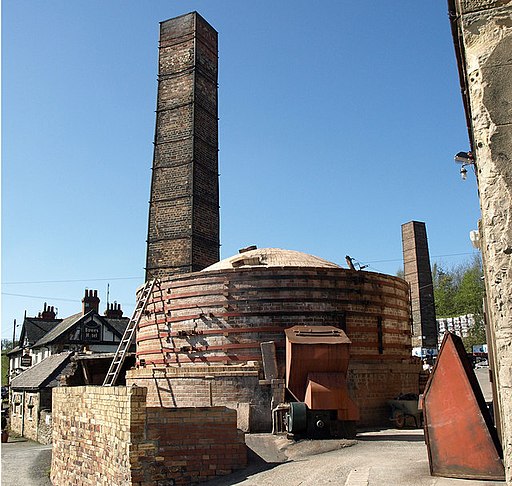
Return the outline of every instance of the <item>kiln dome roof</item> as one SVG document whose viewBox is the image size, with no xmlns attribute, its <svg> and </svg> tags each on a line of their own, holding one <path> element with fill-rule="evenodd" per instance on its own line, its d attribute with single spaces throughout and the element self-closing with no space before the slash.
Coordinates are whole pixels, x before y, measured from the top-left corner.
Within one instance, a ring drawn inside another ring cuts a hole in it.
<svg viewBox="0 0 512 486">
<path fill-rule="evenodd" d="M 318 257 L 308 254 L 293 250 L 288 250 L 276 248 L 262 248 L 258 249 L 249 250 L 222 260 L 204 269 L 203 271 L 212 271 L 237 268 L 244 267 L 242 268 L 255 267 L 305 267 L 328 268 L 343 268 L 338 265 Z"/>
</svg>

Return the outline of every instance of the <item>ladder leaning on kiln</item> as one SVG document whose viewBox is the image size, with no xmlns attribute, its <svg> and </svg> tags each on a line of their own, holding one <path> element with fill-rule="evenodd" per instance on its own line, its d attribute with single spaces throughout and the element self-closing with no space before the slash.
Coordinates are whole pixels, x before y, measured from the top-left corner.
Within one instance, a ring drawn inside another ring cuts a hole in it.
<svg viewBox="0 0 512 486">
<path fill-rule="evenodd" d="M 142 292 L 138 300 L 132 316 L 129 321 L 115 354 L 105 378 L 102 386 L 114 386 L 118 378 L 128 351 L 135 337 L 136 331 L 149 300 L 157 280 L 156 278 L 146 282 Z"/>
</svg>

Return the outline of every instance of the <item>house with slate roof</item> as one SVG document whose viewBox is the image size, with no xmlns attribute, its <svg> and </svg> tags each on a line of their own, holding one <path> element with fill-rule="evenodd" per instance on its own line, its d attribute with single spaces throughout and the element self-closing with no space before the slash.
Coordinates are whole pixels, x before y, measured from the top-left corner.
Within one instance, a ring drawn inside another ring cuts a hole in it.
<svg viewBox="0 0 512 486">
<path fill-rule="evenodd" d="M 13 432 L 42 443 L 51 443 L 51 407 L 52 388 L 64 384 L 69 386 L 78 385 L 98 385 L 102 383 L 130 318 L 124 317 L 120 305 L 116 303 L 108 305 L 103 316 L 99 312 L 100 301 L 96 290 L 86 290 L 82 303 L 82 311 L 63 319 L 57 319 L 54 308 L 44 304 L 44 310 L 36 317 L 25 317 L 22 327 L 18 346 L 8 353 L 10 361 L 10 428 Z M 134 353 L 125 362 L 124 369 L 134 365 Z"/>
<path fill-rule="evenodd" d="M 99 306 L 100 300 L 97 294 L 97 290 L 86 290 L 82 303 L 82 311 L 64 319 L 57 319 L 54 309 L 45 303 L 43 312 L 36 317 L 25 317 L 22 327 L 18 346 L 8 353 L 10 364 L 10 375 L 11 379 L 32 366 L 39 363 L 49 356 L 67 351 L 94 353 L 115 353 L 129 320 L 124 316 L 119 303 L 110 304 L 102 316 L 99 312 Z"/>
<path fill-rule="evenodd" d="M 14 378 L 11 382 L 10 430 L 20 435 L 44 444 L 51 444 L 51 434 L 52 430 L 51 413 L 52 391 L 53 387 L 58 386 L 60 376 L 70 368 L 73 351 L 68 351 L 62 353 L 51 355 Z"/>
</svg>

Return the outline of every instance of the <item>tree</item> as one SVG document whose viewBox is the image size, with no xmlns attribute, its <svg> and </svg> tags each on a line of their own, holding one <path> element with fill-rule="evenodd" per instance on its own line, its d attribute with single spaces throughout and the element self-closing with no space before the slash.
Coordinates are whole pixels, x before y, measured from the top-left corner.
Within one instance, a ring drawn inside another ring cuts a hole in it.
<svg viewBox="0 0 512 486">
<path fill-rule="evenodd" d="M 4 339 L 1 339 L 1 351 L 4 352 L 11 351 L 9 350 L 13 349 L 12 342 L 12 340 L 6 338 L 2 338 Z"/>
<path fill-rule="evenodd" d="M 484 285 L 482 277 L 483 273 L 480 257 L 476 256 L 469 262 L 447 270 L 435 262 L 433 266 L 433 275 L 434 295 L 437 317 L 454 317 L 471 313 L 474 317 L 475 323 L 470 329 L 467 337 L 462 338 L 467 351 L 472 351 L 472 346 L 486 342 L 483 314 Z"/>
<path fill-rule="evenodd" d="M 454 275 L 449 271 L 444 270 L 444 269 L 436 263 L 433 266 L 433 277 L 434 297 L 436 313 L 436 317 L 452 317 L 456 315 L 461 315 L 455 312 L 454 307 L 454 302 L 456 291 L 456 284 L 454 280 Z"/>
</svg>

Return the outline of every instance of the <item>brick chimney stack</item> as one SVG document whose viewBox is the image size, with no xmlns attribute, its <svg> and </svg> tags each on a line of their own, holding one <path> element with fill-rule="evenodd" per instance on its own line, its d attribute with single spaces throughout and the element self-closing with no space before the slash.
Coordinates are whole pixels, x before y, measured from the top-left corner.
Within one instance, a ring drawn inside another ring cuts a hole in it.
<svg viewBox="0 0 512 486">
<path fill-rule="evenodd" d="M 46 301 L 44 304 L 44 308 L 42 313 L 41 314 L 40 312 L 38 317 L 44 320 L 54 320 L 56 317 L 54 306 L 47 306 L 47 305 Z"/>
<path fill-rule="evenodd" d="M 412 343 L 413 347 L 432 349 L 437 349 L 437 328 L 432 276 L 425 222 L 412 221 L 402 225 L 402 237 L 404 268 L 404 278 L 410 286 L 413 327 Z"/>
<path fill-rule="evenodd" d="M 218 76 L 217 33 L 196 11 L 160 23 L 159 67 L 154 154 L 149 213 L 146 268 L 146 279 L 199 271 L 219 260 L 219 219 L 218 156 L 218 109 L 217 82 Z"/>
<path fill-rule="evenodd" d="M 99 313 L 99 306 L 100 300 L 97 294 L 97 290 L 90 290 L 86 289 L 84 298 L 82 300 L 82 314 L 84 315 L 94 309 L 94 312 Z"/>
<path fill-rule="evenodd" d="M 123 312 L 121 308 L 121 305 L 115 302 L 107 305 L 107 308 L 104 313 L 105 317 L 110 318 L 116 318 L 118 319 L 123 317 Z"/>
</svg>

